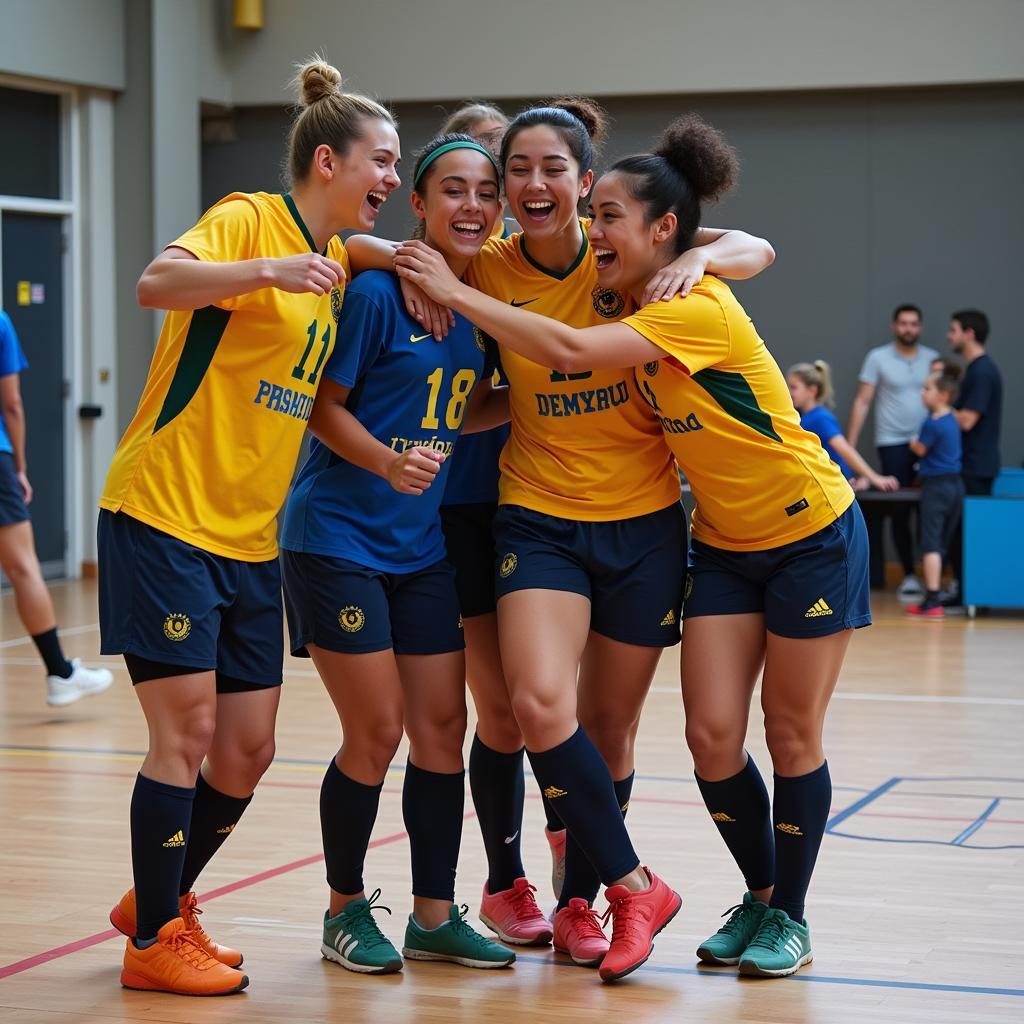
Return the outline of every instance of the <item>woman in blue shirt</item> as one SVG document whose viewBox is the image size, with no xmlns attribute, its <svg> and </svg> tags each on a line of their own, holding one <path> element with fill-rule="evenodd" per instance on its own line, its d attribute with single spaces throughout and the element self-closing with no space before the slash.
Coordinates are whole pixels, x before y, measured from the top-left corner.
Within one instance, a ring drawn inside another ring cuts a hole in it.
<svg viewBox="0 0 1024 1024">
<path fill-rule="evenodd" d="M 817 360 L 813 363 L 798 363 L 787 371 L 786 378 L 795 408 L 800 415 L 800 423 L 805 430 L 817 434 L 826 452 L 855 490 L 863 490 L 870 486 L 882 491 L 893 491 L 899 488 L 899 482 L 894 476 L 883 476 L 876 473 L 844 435 L 831 409 L 833 398 L 830 367 L 824 360 Z"/>
<path fill-rule="evenodd" d="M 323 957 L 359 973 L 389 973 L 402 969 L 403 959 L 372 920 L 378 890 L 367 900 L 361 874 L 383 782 L 405 729 L 411 743 L 403 790 L 403 811 L 411 847 L 414 906 L 405 934 L 404 956 L 500 968 L 514 962 L 515 954 L 473 932 L 453 903 L 464 806 L 463 744 L 466 726 L 464 640 L 453 569 L 447 561 L 439 511 L 451 462 L 459 458 L 456 442 L 467 417 L 481 430 L 508 419 L 507 400 L 490 386 L 494 367 L 483 335 L 461 316 L 439 344 L 406 311 L 394 273 L 368 270 L 347 289 L 339 323 L 339 343 L 327 363 L 309 425 L 316 438 L 287 505 L 282 536 L 284 587 L 293 654 L 311 656 L 338 712 L 345 740 L 322 781 L 320 809 L 331 906 L 324 916 Z M 466 135 L 438 136 L 420 153 L 414 170 L 412 206 L 425 227 L 425 242 L 440 251 L 455 273 L 461 274 L 487 238 L 498 212 L 500 175 L 489 152 Z"/>
</svg>

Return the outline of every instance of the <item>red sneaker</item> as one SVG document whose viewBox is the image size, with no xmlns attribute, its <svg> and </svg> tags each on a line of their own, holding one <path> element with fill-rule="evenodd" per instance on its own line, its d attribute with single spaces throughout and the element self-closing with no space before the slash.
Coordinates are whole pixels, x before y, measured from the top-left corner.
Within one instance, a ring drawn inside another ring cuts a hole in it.
<svg viewBox="0 0 1024 1024">
<path fill-rule="evenodd" d="M 553 944 L 556 951 L 568 954 L 576 964 L 591 967 L 599 966 L 607 953 L 609 948 L 609 942 L 603 930 L 598 916 L 585 899 L 573 897 L 567 907 L 557 911 L 553 918 L 554 929 Z"/>
<path fill-rule="evenodd" d="M 479 918 L 488 927 L 504 942 L 515 945 L 538 946 L 547 945 L 552 937 L 552 928 L 537 905 L 534 895 L 536 889 L 525 877 L 516 879 L 512 888 L 491 894 L 485 882 Z"/>
<path fill-rule="evenodd" d="M 681 897 L 649 869 L 643 867 L 650 881 L 649 889 L 633 893 L 621 884 L 605 890 L 609 905 L 603 917 L 604 922 L 611 916 L 613 922 L 612 937 L 609 950 L 600 967 L 601 980 L 607 982 L 617 980 L 629 974 L 645 963 L 653 950 L 653 939 L 677 914 L 681 906 Z"/>
<path fill-rule="evenodd" d="M 552 831 L 545 826 L 545 834 L 552 854 L 552 873 L 551 877 L 553 893 L 556 901 L 560 898 L 565 873 L 566 829 Z"/>
<path fill-rule="evenodd" d="M 915 604 L 906 606 L 905 610 L 908 614 L 932 618 L 943 618 L 945 613 L 942 605 L 937 605 L 931 606 L 924 604 L 919 605 Z"/>
</svg>

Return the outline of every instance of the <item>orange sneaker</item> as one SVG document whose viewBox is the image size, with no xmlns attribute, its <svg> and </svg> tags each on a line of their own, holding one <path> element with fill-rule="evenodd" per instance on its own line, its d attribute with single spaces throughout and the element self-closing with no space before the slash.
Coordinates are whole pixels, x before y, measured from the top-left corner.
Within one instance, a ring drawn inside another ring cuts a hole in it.
<svg viewBox="0 0 1024 1024">
<path fill-rule="evenodd" d="M 249 977 L 228 967 L 209 955 L 199 943 L 193 930 L 179 917 L 168 922 L 159 929 L 156 942 L 143 949 L 137 948 L 130 937 L 127 941 L 120 984 L 129 989 L 167 992 L 175 994 L 205 996 L 226 995 L 240 991 L 248 985 Z"/>
<path fill-rule="evenodd" d="M 649 889 L 633 893 L 621 884 L 605 890 L 609 905 L 603 917 L 604 922 L 611 916 L 613 922 L 612 937 L 609 949 L 601 964 L 599 971 L 602 981 L 614 981 L 626 976 L 643 964 L 653 951 L 653 939 L 677 914 L 681 906 L 681 897 L 649 869 L 644 866 L 644 870 L 650 881 Z"/>
<path fill-rule="evenodd" d="M 198 915 L 202 913 L 197 904 L 195 893 L 189 893 L 179 898 L 179 911 L 187 927 L 193 931 L 195 939 L 209 955 L 228 967 L 239 968 L 243 962 L 243 956 L 239 951 L 220 945 L 213 941 L 198 922 Z M 133 887 L 125 893 L 119 902 L 110 912 L 109 919 L 112 925 L 119 931 L 130 938 L 135 938 L 137 923 L 135 891 Z"/>
</svg>

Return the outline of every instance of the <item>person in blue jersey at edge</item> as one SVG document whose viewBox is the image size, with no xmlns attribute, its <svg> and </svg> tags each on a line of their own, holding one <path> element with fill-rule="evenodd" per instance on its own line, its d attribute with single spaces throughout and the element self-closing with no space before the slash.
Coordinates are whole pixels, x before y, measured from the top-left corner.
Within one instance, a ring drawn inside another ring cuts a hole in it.
<svg viewBox="0 0 1024 1024">
<path fill-rule="evenodd" d="M 316 438 L 287 505 L 282 534 L 284 586 L 292 653 L 311 656 L 337 710 L 345 740 L 322 780 L 320 810 L 330 903 L 324 918 L 322 956 L 358 973 L 383 974 L 401 970 L 404 960 L 374 920 L 379 889 L 367 898 L 362 869 L 384 779 L 405 730 L 411 743 L 403 790 L 403 814 L 410 841 L 414 901 L 402 949 L 406 958 L 447 961 L 480 968 L 509 966 L 515 954 L 473 931 L 453 899 L 464 811 L 463 743 L 466 729 L 464 638 L 454 571 L 446 559 L 439 510 L 460 430 L 469 419 L 479 431 L 508 420 L 506 393 L 492 388 L 493 357 L 483 335 L 459 316 L 441 344 L 406 313 L 397 278 L 392 272 L 371 271 L 361 274 L 346 295 L 338 331 L 345 340 L 328 361 L 309 425 Z M 500 174 L 490 152 L 465 134 L 439 135 L 419 154 L 413 174 L 412 208 L 425 227 L 424 238 L 459 276 L 485 241 L 498 214 Z"/>
<path fill-rule="evenodd" d="M 788 369 L 786 376 L 787 384 L 802 427 L 818 436 L 826 452 L 855 490 L 864 490 L 871 486 L 880 491 L 894 491 L 900 487 L 897 477 L 877 474 L 844 435 L 832 411 L 833 397 L 830 367 L 824 360 L 817 360 L 812 363 L 798 363 Z"/>
</svg>

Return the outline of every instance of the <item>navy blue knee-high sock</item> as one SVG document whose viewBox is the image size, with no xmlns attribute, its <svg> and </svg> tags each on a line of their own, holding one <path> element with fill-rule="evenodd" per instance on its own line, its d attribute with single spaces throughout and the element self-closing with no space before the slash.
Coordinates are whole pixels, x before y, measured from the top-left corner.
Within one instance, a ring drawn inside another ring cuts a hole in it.
<svg viewBox="0 0 1024 1024">
<path fill-rule="evenodd" d="M 352 895 L 363 891 L 363 869 L 366 852 L 377 814 L 383 783 L 368 786 L 353 779 L 342 773 L 333 758 L 326 769 L 320 792 L 320 816 L 327 880 L 332 890 L 345 895 Z"/>
<path fill-rule="evenodd" d="M 464 772 L 450 773 L 435 773 L 418 768 L 410 760 L 407 764 L 403 792 L 403 817 L 409 837 L 412 874 L 412 891 L 414 896 L 443 900 L 454 900 L 455 882 L 464 814 Z"/>
<path fill-rule="evenodd" d="M 743 876 L 748 889 L 754 891 L 770 887 L 775 882 L 775 848 L 769 796 L 762 777 L 749 754 L 746 764 L 739 773 L 725 780 L 710 782 L 694 774 L 700 791 L 709 812 Z"/>
<path fill-rule="evenodd" d="M 252 795 L 242 798 L 233 797 L 223 793 L 211 786 L 200 773 L 197 779 L 189 834 L 179 887 L 180 894 L 184 895 L 192 890 L 199 875 L 234 829 L 252 799 Z"/>
<path fill-rule="evenodd" d="M 489 748 L 475 734 L 469 758 L 469 779 L 473 802 L 479 821 L 488 863 L 488 890 L 491 894 L 512 888 L 516 879 L 524 876 L 520 847 L 525 791 L 522 749 L 514 753 L 502 753 Z"/>
<path fill-rule="evenodd" d="M 132 796 L 130 814 L 132 860 L 137 912 L 137 940 L 154 939 L 159 928 L 179 915 L 179 885 L 188 842 L 195 788 L 179 787 L 155 781 L 138 773 Z"/>
<path fill-rule="evenodd" d="M 569 739 L 547 751 L 527 752 L 536 777 L 564 823 L 594 867 L 601 881 L 607 885 L 628 874 L 638 866 L 639 862 L 625 827 L 612 780 L 606 764 L 583 729 L 579 727 Z"/>
<path fill-rule="evenodd" d="M 592 905 L 596 899 L 600 886 L 600 880 L 593 866 L 571 834 L 566 833 L 565 874 L 557 909 L 566 908 L 572 898 L 582 898 Z M 626 778 L 612 782 L 623 819 L 628 809 L 635 773 L 631 773 Z"/>
<path fill-rule="evenodd" d="M 542 802 L 546 820 L 546 827 L 551 832 L 555 832 L 564 830 L 565 826 L 550 800 L 542 792 Z"/>
<path fill-rule="evenodd" d="M 826 762 L 813 772 L 797 777 L 783 777 L 775 774 L 774 781 L 773 819 L 775 826 L 776 862 L 775 885 L 769 906 L 784 910 L 793 921 L 803 922 L 805 899 L 830 811 L 832 787 L 828 766 Z"/>
</svg>

